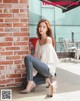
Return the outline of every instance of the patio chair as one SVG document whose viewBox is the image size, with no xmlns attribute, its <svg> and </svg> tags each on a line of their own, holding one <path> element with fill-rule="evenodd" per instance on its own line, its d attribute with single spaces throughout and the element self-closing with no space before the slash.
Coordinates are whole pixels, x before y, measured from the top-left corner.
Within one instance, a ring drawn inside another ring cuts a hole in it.
<svg viewBox="0 0 80 101">
<path fill-rule="evenodd" d="M 58 38 L 58 39 L 60 47 L 60 52 L 62 52 L 64 47 L 64 39 L 65 38 L 62 37 Z"/>
<path fill-rule="evenodd" d="M 78 48 L 77 50 L 76 48 L 75 55 L 75 61 L 77 59 L 76 63 L 77 62 L 78 62 L 80 58 L 80 48 Z"/>
<path fill-rule="evenodd" d="M 62 37 L 58 38 L 58 40 L 60 48 L 60 54 L 64 49 L 64 39 L 65 38 Z"/>
<path fill-rule="evenodd" d="M 64 50 L 67 54 L 68 51 L 70 59 L 72 54 L 73 53 L 74 53 L 74 55 L 77 48 L 75 45 L 75 43 L 68 41 L 70 40 L 64 39 L 64 43 L 63 41 L 64 45 Z M 75 57 L 74 56 L 74 58 L 75 58 Z"/>
<path fill-rule="evenodd" d="M 59 58 L 64 58 L 65 54 L 64 47 L 64 38 L 63 37 L 59 37 L 58 39 L 59 47 L 59 56 L 58 54 Z"/>
<path fill-rule="evenodd" d="M 34 37 L 32 38 L 30 38 L 30 47 L 31 55 L 34 55 L 35 53 L 36 41 L 37 43 L 38 38 Z"/>
</svg>

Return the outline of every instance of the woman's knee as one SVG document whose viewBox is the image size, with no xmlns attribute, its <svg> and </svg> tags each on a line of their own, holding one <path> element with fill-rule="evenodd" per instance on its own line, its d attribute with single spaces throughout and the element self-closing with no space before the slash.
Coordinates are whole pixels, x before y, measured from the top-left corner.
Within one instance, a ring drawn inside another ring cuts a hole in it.
<svg viewBox="0 0 80 101">
<path fill-rule="evenodd" d="M 25 61 L 30 59 L 31 57 L 31 55 L 26 55 L 28 56 L 25 56 L 24 61 L 25 63 Z"/>
</svg>

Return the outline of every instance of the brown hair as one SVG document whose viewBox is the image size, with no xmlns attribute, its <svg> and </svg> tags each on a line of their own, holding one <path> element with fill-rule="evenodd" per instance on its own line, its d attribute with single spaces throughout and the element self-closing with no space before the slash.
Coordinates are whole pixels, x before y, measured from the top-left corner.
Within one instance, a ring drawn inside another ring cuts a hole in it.
<svg viewBox="0 0 80 101">
<path fill-rule="evenodd" d="M 41 34 L 39 32 L 39 26 L 42 22 L 46 22 L 45 23 L 48 29 L 47 33 L 46 31 L 47 36 L 51 37 L 52 39 L 52 43 L 55 48 L 55 41 L 52 34 L 52 31 L 49 21 L 45 19 L 41 19 L 38 24 L 37 27 L 37 34 L 39 39 L 41 40 Z"/>
</svg>

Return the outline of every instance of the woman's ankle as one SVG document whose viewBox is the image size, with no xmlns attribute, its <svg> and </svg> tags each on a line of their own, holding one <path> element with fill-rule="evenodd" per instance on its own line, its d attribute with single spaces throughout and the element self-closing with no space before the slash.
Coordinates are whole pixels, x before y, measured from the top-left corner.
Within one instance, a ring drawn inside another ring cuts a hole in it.
<svg viewBox="0 0 80 101">
<path fill-rule="evenodd" d="M 36 85 L 34 81 L 28 81 L 28 83 L 26 87 L 26 89 L 29 87 L 33 86 L 34 88 Z"/>
<path fill-rule="evenodd" d="M 48 85 L 51 85 L 51 81 L 50 78 L 46 78 L 46 83 L 48 83 Z"/>
</svg>

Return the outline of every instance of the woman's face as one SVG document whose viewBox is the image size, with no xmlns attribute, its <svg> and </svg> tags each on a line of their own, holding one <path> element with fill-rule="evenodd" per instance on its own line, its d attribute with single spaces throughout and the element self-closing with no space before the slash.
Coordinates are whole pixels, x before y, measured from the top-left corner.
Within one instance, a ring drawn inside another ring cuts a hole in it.
<svg viewBox="0 0 80 101">
<path fill-rule="evenodd" d="M 41 22 L 43 23 L 40 23 L 39 27 L 38 30 L 39 28 L 39 32 L 42 36 L 42 34 L 47 34 L 45 33 L 49 30 L 48 29 L 45 22 Z"/>
</svg>

